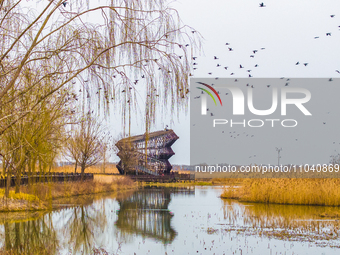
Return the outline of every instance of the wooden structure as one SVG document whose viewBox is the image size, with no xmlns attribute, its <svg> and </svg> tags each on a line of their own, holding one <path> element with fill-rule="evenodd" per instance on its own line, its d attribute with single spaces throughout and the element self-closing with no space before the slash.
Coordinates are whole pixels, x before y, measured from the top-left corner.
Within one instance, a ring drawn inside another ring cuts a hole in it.
<svg viewBox="0 0 340 255">
<path fill-rule="evenodd" d="M 153 132 L 146 135 L 141 135 L 125 138 L 118 141 L 116 145 L 119 150 L 118 155 L 121 159 L 117 166 L 117 168 L 121 174 L 131 174 L 135 174 L 144 173 L 154 175 L 161 175 L 170 173 L 172 167 L 168 159 L 175 154 L 171 148 L 172 144 L 179 138 L 171 129 L 167 130 Z"/>
</svg>

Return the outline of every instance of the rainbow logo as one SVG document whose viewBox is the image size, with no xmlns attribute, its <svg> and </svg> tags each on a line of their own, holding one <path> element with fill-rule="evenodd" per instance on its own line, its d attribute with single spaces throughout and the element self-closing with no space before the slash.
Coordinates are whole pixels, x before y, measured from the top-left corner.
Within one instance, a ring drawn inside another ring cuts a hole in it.
<svg viewBox="0 0 340 255">
<path fill-rule="evenodd" d="M 217 97 L 218 98 L 221 105 L 222 107 L 222 102 L 220 97 L 215 89 L 211 86 L 207 84 L 200 82 L 196 82 L 198 83 L 205 86 L 211 90 Z M 206 92 L 209 96 L 210 95 L 213 100 L 215 104 L 216 105 L 217 105 L 216 101 L 212 93 L 210 92 L 206 89 L 199 87 L 195 87 L 201 90 Z"/>
</svg>

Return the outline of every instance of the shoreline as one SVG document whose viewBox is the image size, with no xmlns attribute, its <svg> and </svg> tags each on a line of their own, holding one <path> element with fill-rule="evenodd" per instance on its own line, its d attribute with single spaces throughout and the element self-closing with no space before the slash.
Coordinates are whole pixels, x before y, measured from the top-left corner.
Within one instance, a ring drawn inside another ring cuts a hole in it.
<svg viewBox="0 0 340 255">
<path fill-rule="evenodd" d="M 24 212 L 47 211 L 63 208 L 52 203 L 59 200 L 64 200 L 73 198 L 89 196 L 94 196 L 99 194 L 112 193 L 118 193 L 136 189 L 139 186 L 128 178 L 120 177 L 109 181 L 100 179 L 96 180 L 77 182 L 53 183 L 38 183 L 31 186 L 32 187 L 22 186 L 20 193 L 15 194 L 13 190 L 10 191 L 10 198 L 5 198 L 4 196 L 0 197 L 0 213 L 15 212 Z M 0 190 L 0 193 L 4 190 Z"/>
</svg>

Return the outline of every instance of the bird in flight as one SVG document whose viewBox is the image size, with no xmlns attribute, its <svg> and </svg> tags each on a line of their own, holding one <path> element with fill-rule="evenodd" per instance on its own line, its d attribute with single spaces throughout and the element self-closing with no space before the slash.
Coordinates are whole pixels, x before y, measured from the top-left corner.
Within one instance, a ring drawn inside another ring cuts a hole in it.
<svg viewBox="0 0 340 255">
<path fill-rule="evenodd" d="M 266 7 L 266 4 L 265 6 L 263 2 L 261 3 L 259 3 L 259 7 Z"/>
<path fill-rule="evenodd" d="M 330 15 L 331 19 L 332 18 L 336 15 Z"/>
<path fill-rule="evenodd" d="M 331 35 L 330 31 L 329 33 L 326 33 L 326 36 L 331 36 Z"/>
</svg>

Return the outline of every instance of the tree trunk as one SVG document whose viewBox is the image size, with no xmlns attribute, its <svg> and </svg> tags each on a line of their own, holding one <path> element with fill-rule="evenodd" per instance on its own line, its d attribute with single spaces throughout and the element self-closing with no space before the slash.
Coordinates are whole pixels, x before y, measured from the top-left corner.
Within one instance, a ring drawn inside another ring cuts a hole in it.
<svg viewBox="0 0 340 255">
<path fill-rule="evenodd" d="M 85 180 L 84 179 L 85 166 L 83 163 L 81 166 L 81 181 Z"/>
<path fill-rule="evenodd" d="M 7 179 L 6 183 L 5 196 L 6 197 L 8 198 L 9 196 L 9 191 L 11 184 L 11 173 L 10 166 L 7 165 Z"/>
<path fill-rule="evenodd" d="M 21 168 L 20 170 L 18 166 L 16 173 L 15 189 L 15 192 L 16 194 L 20 192 L 21 176 Z"/>
<path fill-rule="evenodd" d="M 75 167 L 75 175 L 77 172 L 77 162 L 76 160 Z"/>
<path fill-rule="evenodd" d="M 29 159 L 27 163 L 27 175 L 28 181 L 27 179 L 28 183 L 27 182 L 28 186 L 28 189 L 31 190 L 31 174 L 32 170 L 31 165 L 32 164 L 31 161 L 33 160 Z"/>
</svg>

